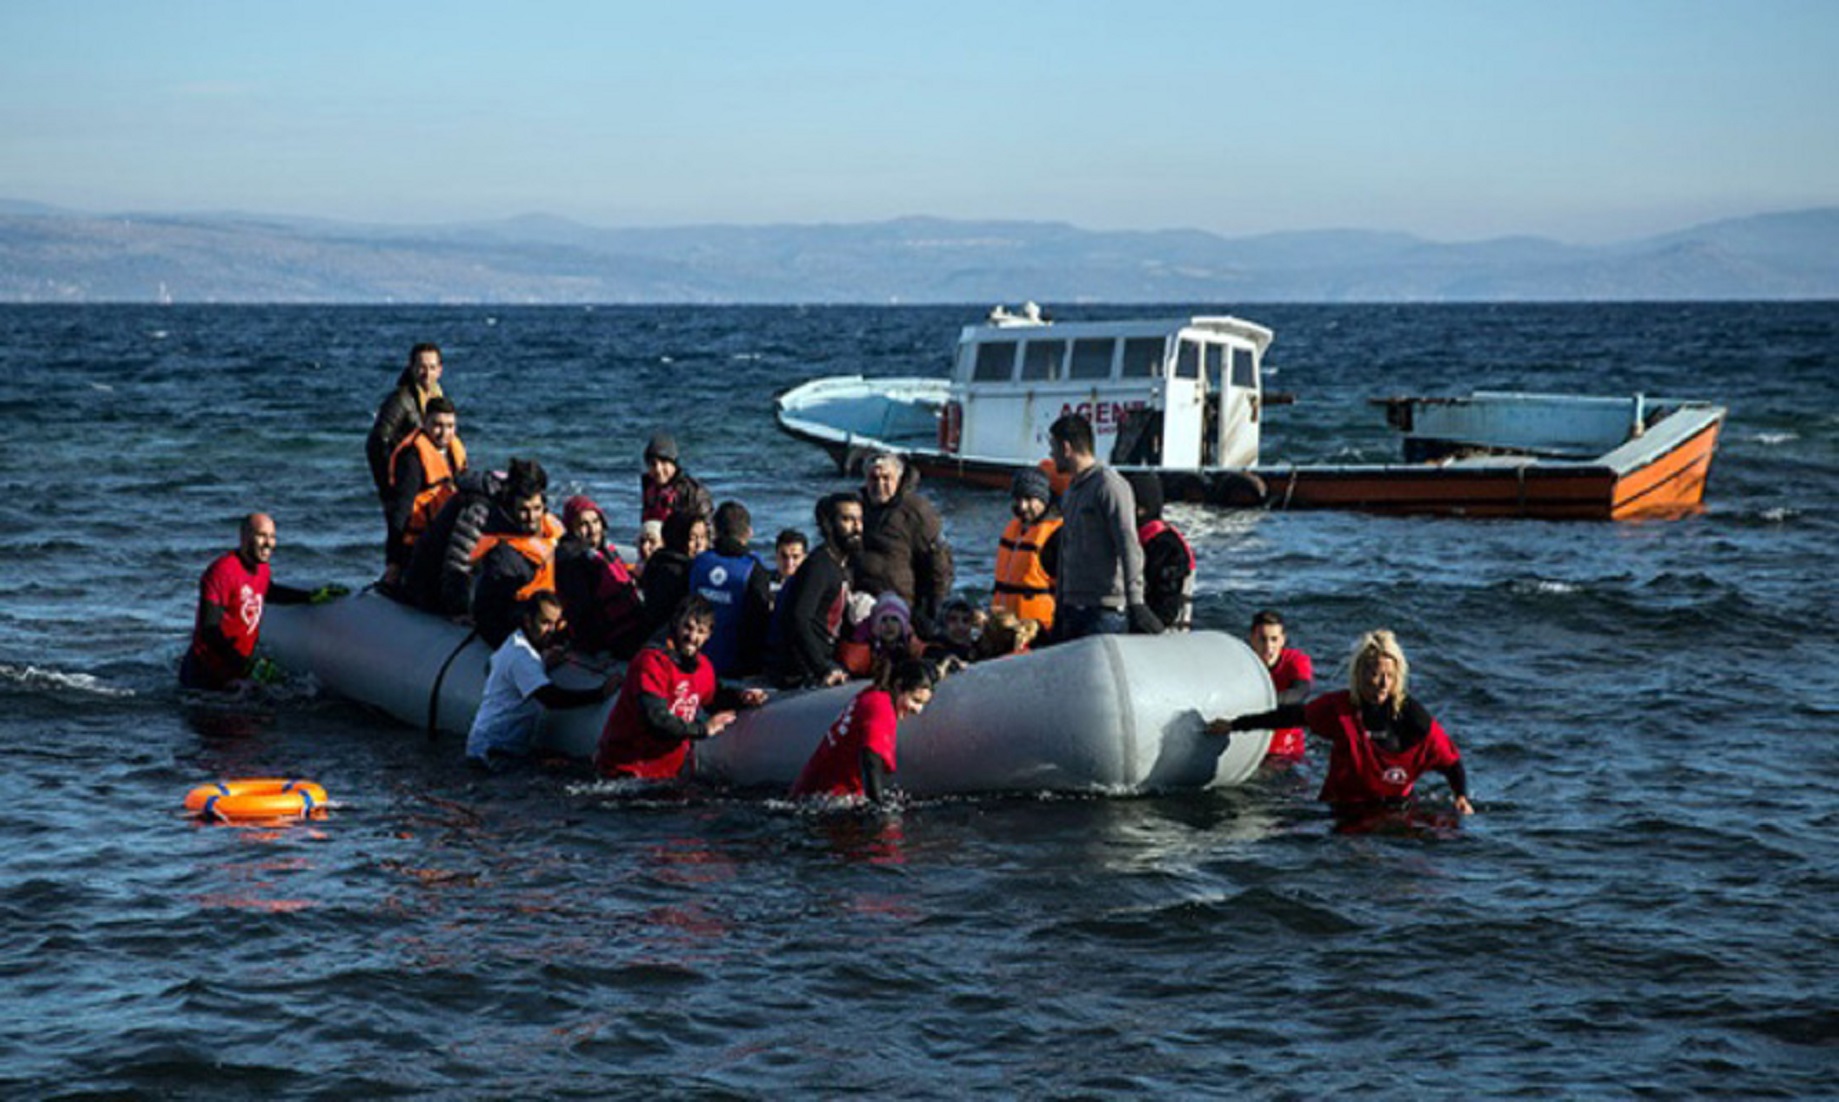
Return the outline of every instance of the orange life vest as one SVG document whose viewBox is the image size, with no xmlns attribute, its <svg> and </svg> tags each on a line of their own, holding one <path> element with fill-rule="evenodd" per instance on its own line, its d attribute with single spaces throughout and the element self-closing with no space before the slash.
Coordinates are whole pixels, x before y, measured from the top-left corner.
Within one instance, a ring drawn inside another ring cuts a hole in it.
<svg viewBox="0 0 1839 1102">
<path fill-rule="evenodd" d="M 1046 629 L 1051 628 L 1055 613 L 1052 578 L 1041 564 L 1041 550 L 1049 538 L 1064 522 L 1055 516 L 1025 527 L 1020 518 L 1012 518 L 1000 539 L 996 560 L 992 601 L 992 607 L 1008 610 L 1018 617 L 1036 620 Z"/>
<path fill-rule="evenodd" d="M 507 534 L 490 534 L 482 536 L 471 551 L 470 561 L 475 568 L 493 548 L 502 543 L 510 546 L 529 561 L 535 569 L 533 579 L 517 591 L 516 598 L 521 601 L 543 590 L 555 591 L 555 570 L 554 557 L 556 544 L 565 532 L 561 524 L 553 515 L 544 514 L 543 531 L 537 535 Z"/>
<path fill-rule="evenodd" d="M 389 462 L 389 480 L 391 489 L 395 486 L 397 461 L 404 450 L 413 447 L 418 451 L 423 471 L 423 487 L 417 494 L 403 534 L 403 545 L 412 547 L 448 500 L 457 492 L 455 477 L 467 468 L 466 450 L 457 433 L 452 438 L 450 448 L 452 459 L 450 464 L 447 454 L 436 448 L 424 432 L 417 430 L 404 439 L 392 452 Z"/>
</svg>

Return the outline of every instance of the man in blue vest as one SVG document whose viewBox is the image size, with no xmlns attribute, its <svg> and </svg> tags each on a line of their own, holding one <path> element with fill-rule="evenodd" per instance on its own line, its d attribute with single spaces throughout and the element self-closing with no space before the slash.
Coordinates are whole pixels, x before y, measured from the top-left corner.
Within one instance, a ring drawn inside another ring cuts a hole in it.
<svg viewBox="0 0 1839 1102">
<path fill-rule="evenodd" d="M 715 510 L 713 524 L 713 546 L 696 557 L 690 570 L 690 592 L 707 600 L 715 610 L 714 626 L 702 652 L 709 658 L 719 677 L 728 679 L 748 677 L 760 673 L 772 614 L 771 571 L 748 549 L 753 532 L 749 511 L 740 502 L 726 501 Z"/>
</svg>

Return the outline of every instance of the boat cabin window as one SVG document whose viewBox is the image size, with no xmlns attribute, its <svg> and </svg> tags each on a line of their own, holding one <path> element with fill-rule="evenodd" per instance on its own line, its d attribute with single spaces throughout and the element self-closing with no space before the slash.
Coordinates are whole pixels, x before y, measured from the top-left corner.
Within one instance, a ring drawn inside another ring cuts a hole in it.
<svg viewBox="0 0 1839 1102">
<path fill-rule="evenodd" d="M 1009 381 L 1012 377 L 1017 343 L 1012 341 L 981 343 L 978 348 L 972 376 L 973 381 Z"/>
<path fill-rule="evenodd" d="M 1221 389 L 1223 376 L 1223 364 L 1227 350 L 1224 346 L 1216 344 L 1207 344 L 1203 346 L 1204 366 L 1209 391 L 1217 393 Z"/>
<path fill-rule="evenodd" d="M 1114 340 L 1108 338 L 1076 339 L 1073 344 L 1069 375 L 1070 379 L 1108 379 L 1111 374 L 1115 344 Z"/>
<path fill-rule="evenodd" d="M 1165 342 L 1162 337 L 1150 338 L 1127 338 L 1124 343 L 1121 378 L 1157 377 L 1161 375 L 1165 351 Z"/>
<path fill-rule="evenodd" d="M 1062 340 L 1047 341 L 1028 341 L 1024 348 L 1021 379 L 1025 381 L 1055 379 L 1059 374 L 1059 369 L 1065 354 L 1066 342 Z"/>
<path fill-rule="evenodd" d="M 1231 349 L 1232 370 L 1231 377 L 1234 386 L 1252 389 L 1257 387 L 1255 359 L 1247 349 Z"/>
<path fill-rule="evenodd" d="M 1175 378 L 1192 380 L 1200 377 L 1200 358 L 1201 346 L 1194 341 L 1182 340 L 1178 345 L 1175 373 Z"/>
</svg>

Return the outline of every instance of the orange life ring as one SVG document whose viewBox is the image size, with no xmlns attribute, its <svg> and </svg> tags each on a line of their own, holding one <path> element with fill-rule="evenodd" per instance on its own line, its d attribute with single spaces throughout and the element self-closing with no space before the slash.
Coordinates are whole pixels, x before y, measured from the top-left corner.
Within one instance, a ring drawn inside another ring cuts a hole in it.
<svg viewBox="0 0 1839 1102">
<path fill-rule="evenodd" d="M 291 779 L 245 779 L 218 782 L 197 787 L 187 794 L 184 808 L 205 818 L 225 821 L 318 817 L 324 814 L 328 799 L 323 787 L 311 781 Z"/>
</svg>

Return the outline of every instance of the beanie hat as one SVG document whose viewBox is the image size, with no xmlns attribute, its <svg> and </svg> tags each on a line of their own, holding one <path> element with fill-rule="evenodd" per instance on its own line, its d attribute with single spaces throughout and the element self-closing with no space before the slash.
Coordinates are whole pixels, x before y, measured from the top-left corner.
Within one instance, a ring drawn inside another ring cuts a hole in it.
<svg viewBox="0 0 1839 1102">
<path fill-rule="evenodd" d="M 585 513 L 590 512 L 601 515 L 604 524 L 605 514 L 590 497 L 584 494 L 578 494 L 569 498 L 564 506 L 562 518 L 565 527 L 572 528 L 578 519 Z"/>
<path fill-rule="evenodd" d="M 1164 503 L 1163 491 L 1159 475 L 1152 472 L 1133 472 L 1126 477 L 1132 489 L 1139 515 L 1146 519 L 1160 519 Z"/>
<path fill-rule="evenodd" d="M 906 632 L 911 635 L 911 613 L 907 602 L 898 594 L 890 590 L 881 594 L 875 601 L 869 620 L 871 627 L 885 615 L 893 615 L 901 621 Z"/>
<path fill-rule="evenodd" d="M 679 451 L 674 437 L 666 431 L 653 432 L 644 453 L 645 460 L 660 459 L 675 463 L 679 463 Z"/>
<path fill-rule="evenodd" d="M 1031 498 L 1050 503 L 1052 498 L 1051 485 L 1045 473 L 1037 468 L 1030 467 L 1017 471 L 1012 481 L 1011 498 Z"/>
</svg>

